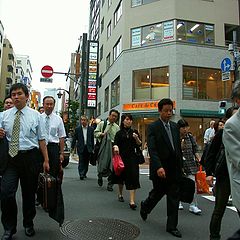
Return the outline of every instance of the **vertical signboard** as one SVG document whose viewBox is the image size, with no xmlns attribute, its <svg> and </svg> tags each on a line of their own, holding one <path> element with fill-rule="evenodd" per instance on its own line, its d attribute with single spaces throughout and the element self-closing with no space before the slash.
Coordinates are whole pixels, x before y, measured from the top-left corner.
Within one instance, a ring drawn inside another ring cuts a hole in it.
<svg viewBox="0 0 240 240">
<path fill-rule="evenodd" d="M 98 58 L 98 41 L 88 41 L 88 69 L 87 88 L 87 107 L 90 108 L 96 108 L 97 106 L 97 84 L 98 64 L 97 65 Z"/>
<path fill-rule="evenodd" d="M 166 21 L 168 22 L 164 22 L 163 25 L 163 41 L 167 42 L 166 41 L 174 40 L 174 22 L 172 21 Z"/>
</svg>

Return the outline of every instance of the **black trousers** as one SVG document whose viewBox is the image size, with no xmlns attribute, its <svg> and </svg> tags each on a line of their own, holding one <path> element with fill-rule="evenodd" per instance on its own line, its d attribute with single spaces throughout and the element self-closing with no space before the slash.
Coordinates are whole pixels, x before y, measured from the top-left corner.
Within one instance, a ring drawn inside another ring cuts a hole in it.
<svg viewBox="0 0 240 240">
<path fill-rule="evenodd" d="M 60 152 L 59 154 L 60 149 L 58 144 L 56 143 L 48 143 L 47 148 L 48 152 L 49 160 L 50 171 L 49 172 L 52 176 L 57 177 L 59 173 L 60 167 Z"/>
<path fill-rule="evenodd" d="M 85 144 L 84 149 L 82 153 L 78 153 L 79 159 L 78 168 L 79 176 L 81 177 L 85 177 L 88 171 L 89 162 L 91 155 L 91 153 L 89 153 L 86 145 Z"/>
<path fill-rule="evenodd" d="M 213 238 L 220 239 L 220 232 L 222 219 L 226 208 L 229 197 L 231 192 L 230 185 L 230 181 L 228 176 L 221 176 L 216 178 L 215 191 L 215 205 L 214 210 L 212 214 L 210 225 L 210 237 Z"/>
<path fill-rule="evenodd" d="M 16 192 L 18 188 L 18 183 L 20 179 L 20 183 L 22 192 L 22 200 L 23 222 L 23 227 L 29 227 L 33 226 L 33 220 L 36 214 L 35 203 L 35 193 L 37 188 L 38 176 L 42 162 L 42 157 L 39 150 L 36 148 L 32 149 L 32 150 L 24 152 L 19 152 L 18 155 L 13 158 L 9 157 L 8 165 L 5 172 L 3 173 L 1 187 L 1 205 L 2 215 L 1 219 L 3 226 L 5 230 L 15 230 L 17 225 L 17 213 Z"/>
<path fill-rule="evenodd" d="M 165 194 L 167 198 L 167 223 L 166 230 L 172 230 L 176 229 L 178 222 L 178 210 L 180 197 L 179 194 L 180 192 L 179 185 L 176 183 L 167 182 L 166 180 L 154 180 L 152 181 L 153 185 L 153 189 L 149 192 L 149 196 L 148 197 L 143 203 L 143 210 L 147 212 L 149 214 L 152 210 L 162 198 Z"/>
</svg>

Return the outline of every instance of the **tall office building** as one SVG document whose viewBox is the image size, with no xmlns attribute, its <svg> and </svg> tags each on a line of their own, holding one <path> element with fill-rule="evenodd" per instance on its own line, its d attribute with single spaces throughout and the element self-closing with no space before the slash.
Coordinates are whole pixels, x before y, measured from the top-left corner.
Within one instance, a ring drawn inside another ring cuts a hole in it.
<svg viewBox="0 0 240 240">
<path fill-rule="evenodd" d="M 90 39 L 99 40 L 99 66 L 98 99 L 97 113 L 101 118 L 105 118 L 111 108 L 115 108 L 122 112 L 130 112 L 134 117 L 134 123 L 142 135 L 144 142 L 147 125 L 158 117 L 157 102 L 163 98 L 171 98 L 174 102 L 174 121 L 184 117 L 189 123 L 192 131 L 199 143 L 202 142 L 203 133 L 209 121 L 213 118 L 221 117 L 218 111 L 218 101 L 229 99 L 232 86 L 233 74 L 230 75 L 230 80 L 222 82 L 221 62 L 226 58 L 232 59 L 227 46 L 232 40 L 233 31 L 237 31 L 237 36 L 239 40 L 239 0 L 131 0 L 127 1 L 119 0 L 91 0 L 90 31 L 89 29 Z"/>
<path fill-rule="evenodd" d="M 3 46 L 4 32 L 4 28 L 2 23 L 0 19 L 0 77 L 1 75 L 1 70 L 2 60 Z"/>
<path fill-rule="evenodd" d="M 16 57 L 12 46 L 9 40 L 5 38 L 4 38 L 3 42 L 2 55 L 1 76 L 0 74 L 0 99 L 2 99 L 3 100 L 8 94 L 9 96 L 10 89 L 12 85 L 13 84 L 14 84 L 16 69 Z"/>
</svg>

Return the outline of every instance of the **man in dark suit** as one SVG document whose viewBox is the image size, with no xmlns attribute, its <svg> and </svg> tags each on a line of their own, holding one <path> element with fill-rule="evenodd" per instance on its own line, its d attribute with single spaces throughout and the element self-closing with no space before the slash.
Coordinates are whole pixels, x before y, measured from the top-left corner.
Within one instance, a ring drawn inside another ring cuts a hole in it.
<svg viewBox="0 0 240 240">
<path fill-rule="evenodd" d="M 176 123 L 170 121 L 173 110 L 173 102 L 169 99 L 162 99 L 158 104 L 158 110 L 160 114 L 160 118 L 156 121 L 149 125 L 147 143 L 150 156 L 150 178 L 153 184 L 153 188 L 149 193 L 147 200 L 141 202 L 141 207 L 140 214 L 143 220 L 147 220 L 147 216 L 156 205 L 162 198 L 165 194 L 167 197 L 167 222 L 166 231 L 173 235 L 173 236 L 181 238 L 182 236 L 180 232 L 177 228 L 178 220 L 178 210 L 180 194 L 178 183 L 182 176 L 182 158 L 179 129 Z"/>
<path fill-rule="evenodd" d="M 75 146 L 77 140 L 77 151 L 79 158 L 78 170 L 79 172 L 80 180 L 82 180 L 87 177 L 86 175 L 88 171 L 88 167 L 90 158 L 93 152 L 94 146 L 94 130 L 92 127 L 88 126 L 88 120 L 86 116 L 81 116 L 80 122 L 80 126 L 79 126 L 75 129 L 75 133 L 73 137 L 72 146 L 72 150 Z"/>
</svg>

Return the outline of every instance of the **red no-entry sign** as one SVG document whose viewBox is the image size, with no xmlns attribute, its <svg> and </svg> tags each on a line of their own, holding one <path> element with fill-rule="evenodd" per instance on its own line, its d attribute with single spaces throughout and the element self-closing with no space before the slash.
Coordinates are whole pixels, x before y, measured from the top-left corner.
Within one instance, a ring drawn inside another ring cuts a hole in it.
<svg viewBox="0 0 240 240">
<path fill-rule="evenodd" d="M 41 69 L 41 73 L 44 78 L 50 78 L 53 74 L 53 68 L 51 66 L 47 65 L 45 66 Z"/>
</svg>

